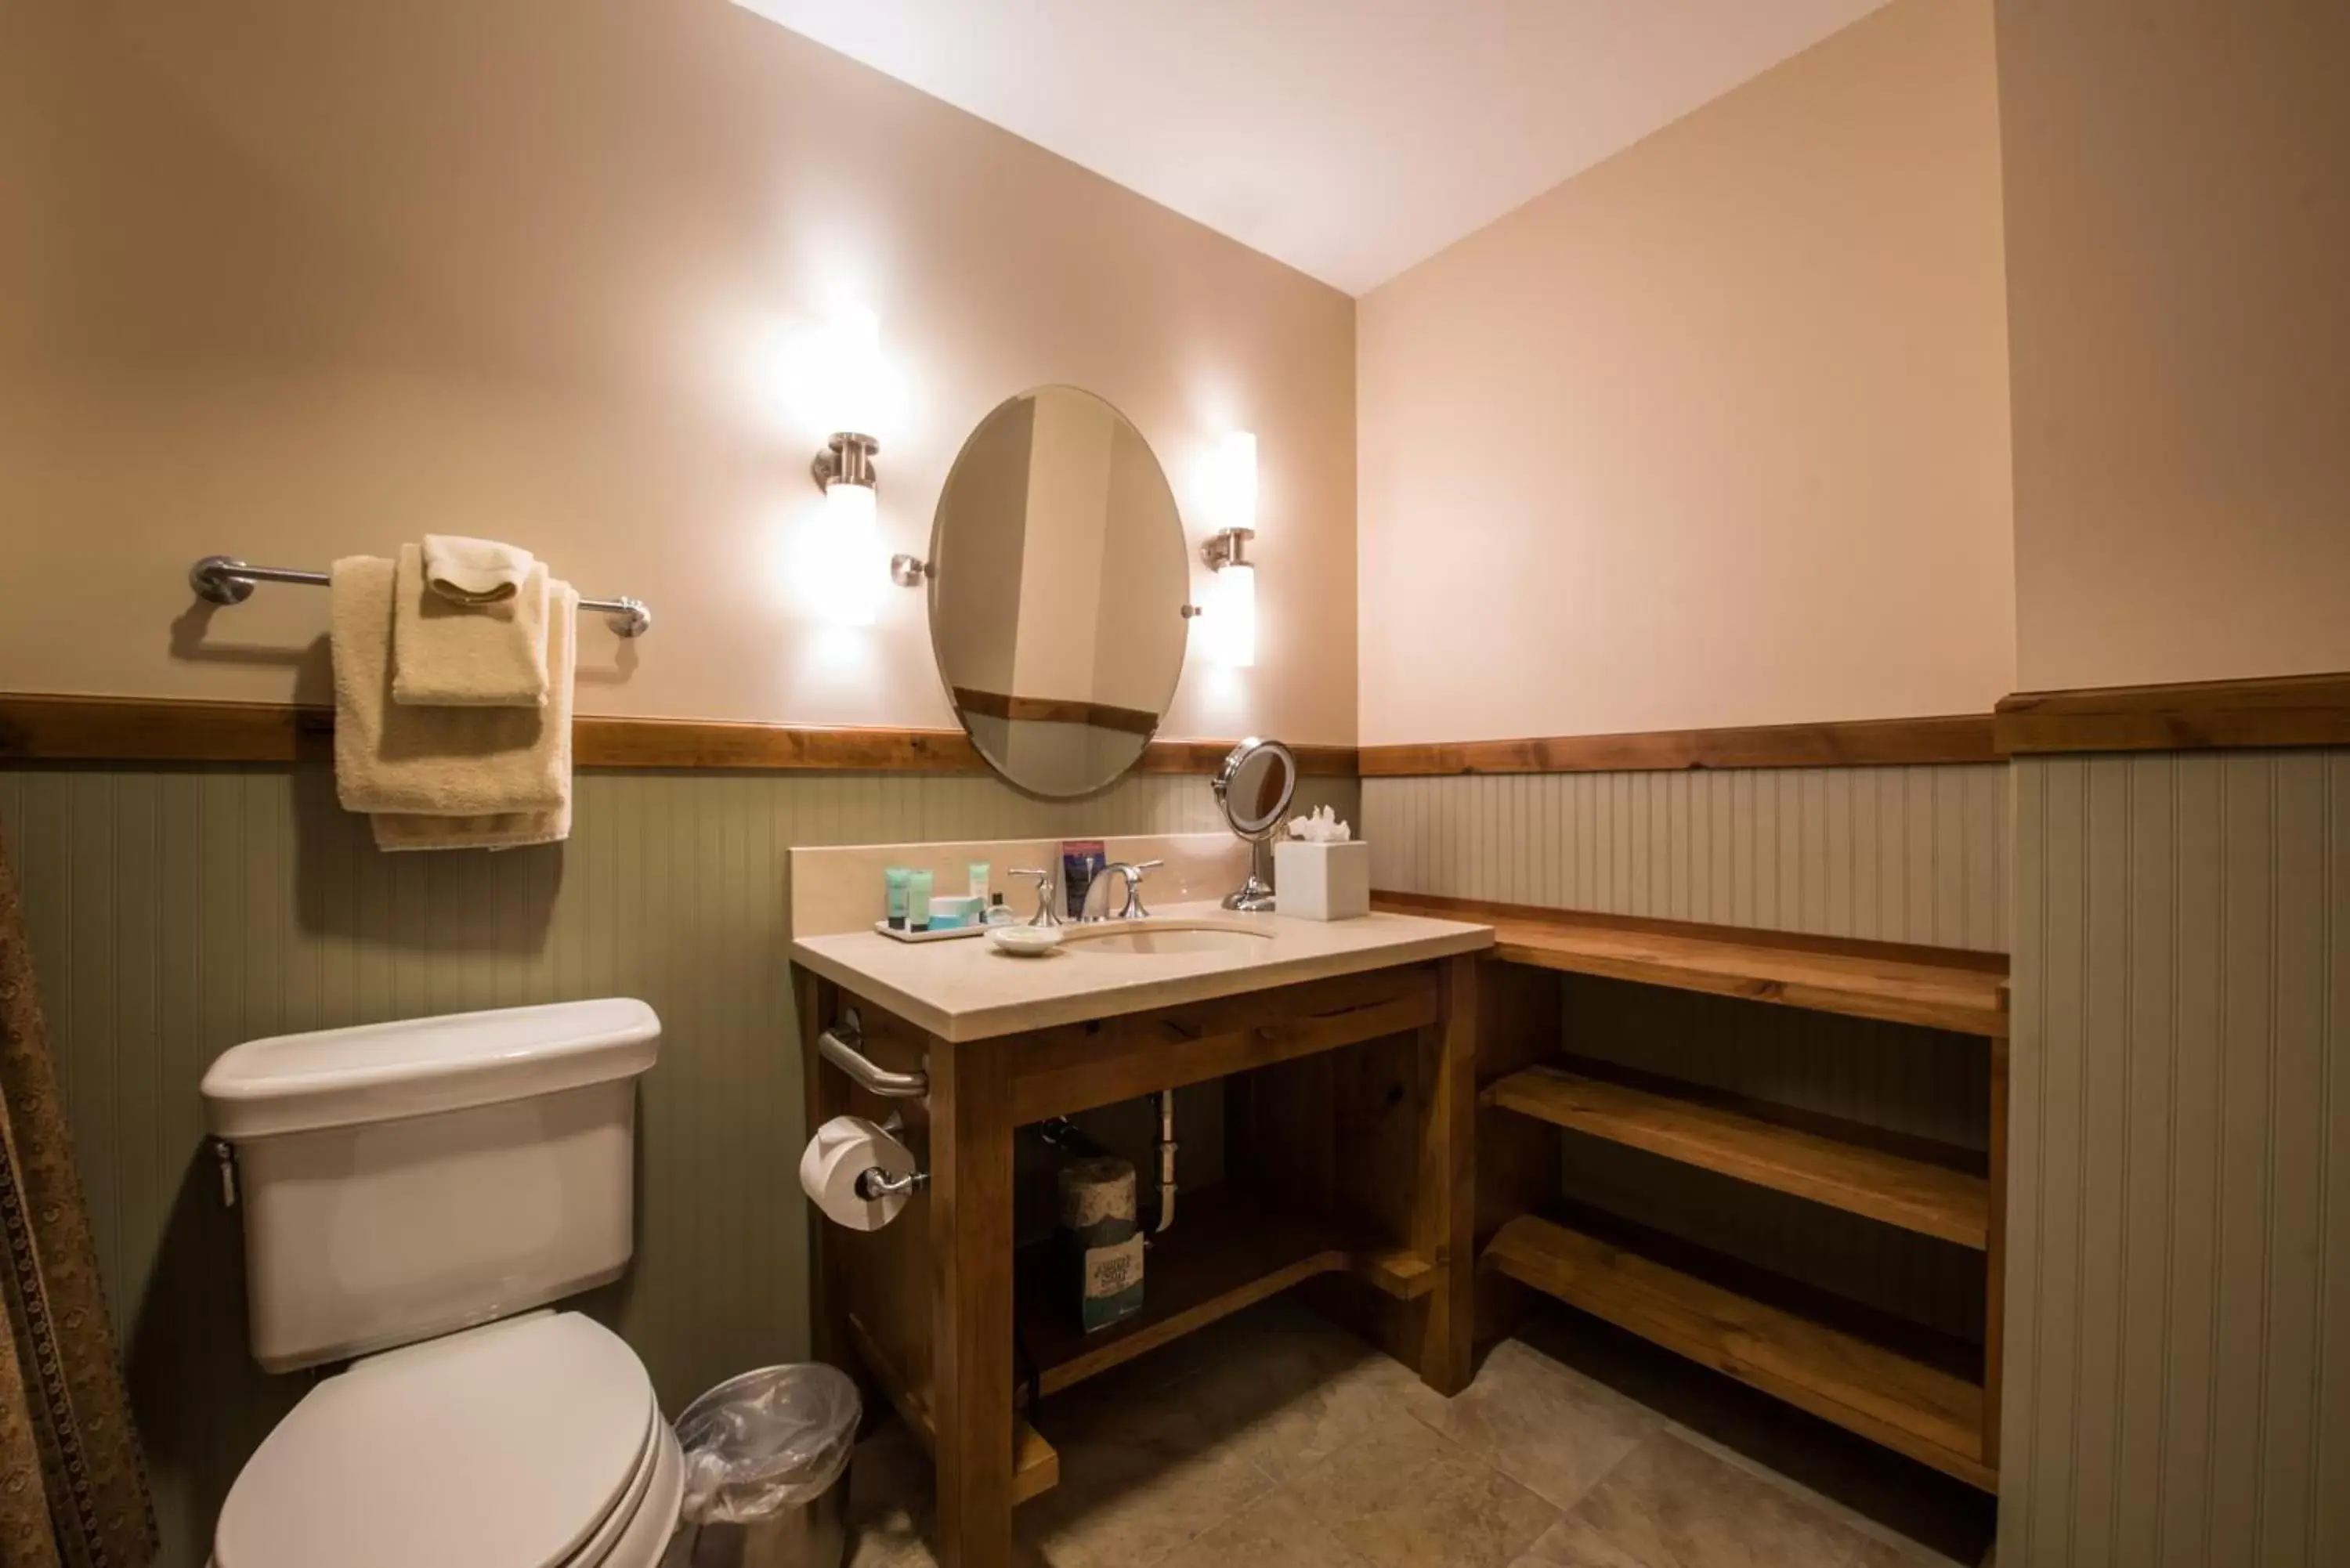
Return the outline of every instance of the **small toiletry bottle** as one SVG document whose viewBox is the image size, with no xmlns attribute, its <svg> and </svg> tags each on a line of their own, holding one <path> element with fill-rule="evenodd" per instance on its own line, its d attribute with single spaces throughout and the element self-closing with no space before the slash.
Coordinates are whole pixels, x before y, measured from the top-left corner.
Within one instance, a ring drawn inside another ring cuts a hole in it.
<svg viewBox="0 0 2350 1568">
<path fill-rule="evenodd" d="M 984 923 L 991 927 L 1011 926 L 1017 922 L 1014 913 L 1004 902 L 1003 895 L 999 892 L 992 895 L 992 902 L 984 914 Z"/>
<path fill-rule="evenodd" d="M 908 919 L 908 898 L 910 873 L 906 867 L 891 867 L 885 869 L 886 913 L 888 927 L 892 929 L 905 929 Z"/>
<path fill-rule="evenodd" d="M 984 905 L 989 898 L 992 867 L 989 862 L 975 861 L 969 864 L 969 893 L 971 897 L 977 898 Z"/>
<path fill-rule="evenodd" d="M 933 873 L 926 868 L 915 868 L 909 873 L 907 917 L 910 929 L 916 931 L 924 931 L 930 929 Z"/>
</svg>

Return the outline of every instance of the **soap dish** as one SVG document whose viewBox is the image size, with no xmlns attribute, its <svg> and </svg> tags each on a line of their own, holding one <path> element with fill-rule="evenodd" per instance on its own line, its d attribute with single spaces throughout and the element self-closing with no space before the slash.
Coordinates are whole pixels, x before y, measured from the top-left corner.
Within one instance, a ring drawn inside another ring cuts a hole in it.
<svg viewBox="0 0 2350 1568">
<path fill-rule="evenodd" d="M 890 928 L 886 920 L 877 920 L 873 929 L 879 933 L 896 940 L 911 943 L 920 943 L 984 936 L 989 929 L 983 926 L 971 926 L 949 928 L 931 928 L 920 930 Z"/>
<path fill-rule="evenodd" d="M 1020 956 L 1044 956 L 1061 946 L 1063 933 L 1058 927 L 1026 925 L 986 927 L 999 950 Z"/>
</svg>

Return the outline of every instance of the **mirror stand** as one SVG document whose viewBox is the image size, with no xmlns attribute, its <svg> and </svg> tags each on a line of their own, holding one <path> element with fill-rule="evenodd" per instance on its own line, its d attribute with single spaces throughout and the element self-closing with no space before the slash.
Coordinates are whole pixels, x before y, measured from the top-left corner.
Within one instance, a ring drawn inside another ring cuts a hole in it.
<svg viewBox="0 0 2350 1568">
<path fill-rule="evenodd" d="M 1225 909 L 1242 912 L 1274 912 L 1276 907 L 1275 896 L 1270 884 L 1267 845 L 1269 836 L 1250 838 L 1251 862 L 1249 873 L 1242 887 L 1222 901 Z"/>
<path fill-rule="evenodd" d="M 1233 833 L 1251 845 L 1250 872 L 1242 887 L 1223 900 L 1223 908 L 1241 912 L 1274 912 L 1276 897 L 1270 884 L 1267 845 L 1278 833 L 1295 790 L 1297 770 L 1295 756 L 1281 742 L 1253 737 L 1242 741 L 1226 758 L 1212 783 L 1213 794 Z"/>
</svg>

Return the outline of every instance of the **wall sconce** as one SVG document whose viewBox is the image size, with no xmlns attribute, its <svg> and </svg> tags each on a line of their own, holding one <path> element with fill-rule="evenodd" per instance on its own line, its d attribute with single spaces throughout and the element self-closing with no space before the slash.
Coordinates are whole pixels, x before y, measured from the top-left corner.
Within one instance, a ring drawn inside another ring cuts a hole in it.
<svg viewBox="0 0 2350 1568">
<path fill-rule="evenodd" d="M 805 538 L 799 574 L 808 608 L 817 618 L 839 626 L 869 626 L 875 618 L 882 578 L 876 494 L 878 440 L 863 431 L 873 425 L 881 380 L 878 319 L 870 311 L 852 311 L 835 322 L 822 343 L 819 385 L 839 427 L 811 462 L 811 472 L 825 499 Z"/>
<path fill-rule="evenodd" d="M 1254 564 L 1247 558 L 1246 547 L 1254 535 L 1253 528 L 1229 528 L 1215 534 L 1201 547 L 1201 556 L 1213 573 L 1205 604 L 1198 611 L 1205 651 L 1212 660 L 1231 668 L 1249 668 L 1255 663 L 1256 605 Z"/>
<path fill-rule="evenodd" d="M 1198 609 L 1204 651 L 1212 660 L 1231 668 L 1249 668 L 1255 663 L 1256 621 L 1255 566 L 1247 552 L 1255 536 L 1257 493 L 1256 438 L 1253 432 L 1236 431 L 1227 435 L 1211 459 L 1204 488 L 1211 518 L 1223 525 L 1201 545 L 1201 556 L 1213 574 L 1205 604 Z"/>
</svg>

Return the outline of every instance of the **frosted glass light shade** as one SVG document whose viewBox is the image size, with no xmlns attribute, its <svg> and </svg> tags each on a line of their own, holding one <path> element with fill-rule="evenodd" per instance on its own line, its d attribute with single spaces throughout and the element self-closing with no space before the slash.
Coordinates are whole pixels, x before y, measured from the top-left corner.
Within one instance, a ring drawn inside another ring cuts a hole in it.
<svg viewBox="0 0 2350 1568">
<path fill-rule="evenodd" d="M 1231 668 L 1249 668 L 1255 664 L 1256 626 L 1255 568 L 1248 564 L 1228 565 L 1212 574 L 1205 603 L 1197 622 L 1203 639 L 1203 651 L 1211 661 Z"/>
<path fill-rule="evenodd" d="M 1214 529 L 1255 529 L 1257 508 L 1257 439 L 1252 431 L 1230 431 L 1219 444 L 1208 467 L 1208 511 Z"/>
<path fill-rule="evenodd" d="M 828 486 L 819 509 L 806 521 L 798 576 L 803 602 L 812 618 L 840 626 L 868 626 L 873 622 L 883 588 L 888 585 L 888 567 L 878 529 L 875 492 L 870 486 L 842 483 Z"/>
<path fill-rule="evenodd" d="M 823 334 L 817 375 L 818 395 L 828 414 L 827 421 L 831 431 L 878 435 L 884 391 L 878 317 L 872 311 L 858 308 L 844 311 L 830 322 Z"/>
</svg>

